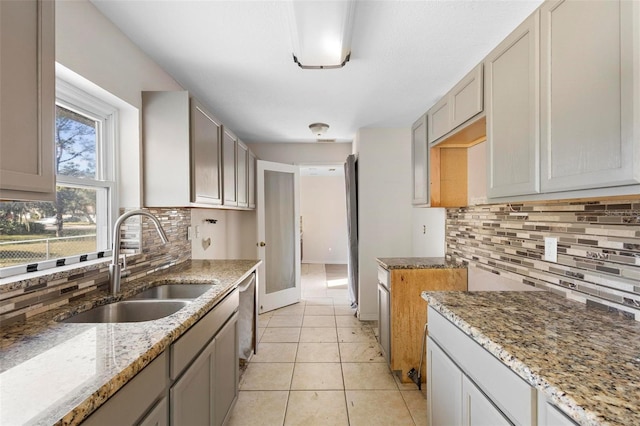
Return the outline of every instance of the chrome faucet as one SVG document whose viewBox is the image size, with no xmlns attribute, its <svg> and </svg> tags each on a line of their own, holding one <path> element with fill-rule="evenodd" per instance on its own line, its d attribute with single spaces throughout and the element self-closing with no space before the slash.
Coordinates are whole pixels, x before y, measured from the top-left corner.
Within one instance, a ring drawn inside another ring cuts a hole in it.
<svg viewBox="0 0 640 426">
<path fill-rule="evenodd" d="M 168 240 L 167 237 L 159 221 L 155 216 L 148 212 L 143 210 L 134 210 L 122 214 L 115 222 L 113 234 L 113 241 L 112 262 L 109 267 L 110 289 L 110 293 L 113 295 L 117 294 L 120 290 L 121 272 L 121 268 L 119 260 L 120 244 L 120 229 L 123 222 L 130 217 L 136 215 L 146 216 L 153 221 L 163 243 L 167 244 Z"/>
</svg>

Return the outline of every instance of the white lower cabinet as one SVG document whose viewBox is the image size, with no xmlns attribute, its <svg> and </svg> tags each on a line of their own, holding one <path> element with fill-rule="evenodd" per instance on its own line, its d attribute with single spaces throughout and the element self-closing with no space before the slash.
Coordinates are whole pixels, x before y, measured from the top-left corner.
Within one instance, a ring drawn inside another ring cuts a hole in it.
<svg viewBox="0 0 640 426">
<path fill-rule="evenodd" d="M 430 426 L 462 425 L 462 372 L 454 362 L 429 337 L 427 348 L 427 366 L 428 370 L 427 375 L 427 410 Z"/>
<path fill-rule="evenodd" d="M 168 426 L 168 407 L 167 398 L 164 396 L 139 424 L 139 426 Z"/>
<path fill-rule="evenodd" d="M 237 328 L 237 314 L 235 314 L 220 331 L 171 389 L 171 425 L 211 425 L 220 426 L 224 423 L 238 395 L 238 385 Z"/>
<path fill-rule="evenodd" d="M 126 425 L 156 426 L 209 425 L 220 426 L 224 424 L 238 396 L 239 374 L 238 329 L 237 324 L 239 301 L 238 289 L 231 292 L 175 342 L 84 421 L 83 425 Z"/>
<path fill-rule="evenodd" d="M 427 411 L 430 426 L 489 426 L 512 425 L 565 426 L 576 425 L 573 421 L 545 399 L 544 395 L 530 385 L 433 308 L 429 306 L 428 310 L 429 326 L 429 335 L 426 352 L 427 362 Z"/>
<path fill-rule="evenodd" d="M 488 397 L 484 395 L 467 376 L 462 375 L 462 424 L 466 426 L 507 426 L 511 424 L 495 406 Z"/>
</svg>

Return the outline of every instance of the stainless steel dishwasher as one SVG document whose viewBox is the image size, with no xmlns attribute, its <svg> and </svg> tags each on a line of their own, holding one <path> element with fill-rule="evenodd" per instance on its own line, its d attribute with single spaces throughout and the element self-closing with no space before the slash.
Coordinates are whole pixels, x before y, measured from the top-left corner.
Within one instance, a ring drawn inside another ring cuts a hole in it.
<svg viewBox="0 0 640 426">
<path fill-rule="evenodd" d="M 256 272 L 254 272 L 238 285 L 239 292 L 238 338 L 239 352 L 240 359 L 247 362 L 253 354 L 257 352 L 257 323 L 258 319 L 257 314 L 257 287 Z"/>
</svg>

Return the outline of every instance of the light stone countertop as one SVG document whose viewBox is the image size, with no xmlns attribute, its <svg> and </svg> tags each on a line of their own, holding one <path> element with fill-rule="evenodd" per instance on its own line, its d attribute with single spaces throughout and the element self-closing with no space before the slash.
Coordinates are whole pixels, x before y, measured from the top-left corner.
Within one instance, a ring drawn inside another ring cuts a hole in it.
<svg viewBox="0 0 640 426">
<path fill-rule="evenodd" d="M 33 318 L 22 324 L 11 325 L 0 330 L 0 425 L 40 424 L 78 424 L 116 392 L 205 314 L 234 287 L 256 269 L 260 260 L 191 260 L 122 285 L 122 293 L 115 297 L 102 293 L 92 298 Z M 169 316 L 153 321 L 130 323 L 93 324 L 79 323 L 60 323 L 55 321 L 67 317 L 72 313 L 134 295 L 147 288 L 166 283 L 212 283 L 214 287 L 179 311 Z"/>
<path fill-rule="evenodd" d="M 378 258 L 376 259 L 379 265 L 388 270 L 399 269 L 467 269 L 466 265 L 456 263 L 456 262 L 446 260 L 444 257 L 396 257 L 392 258 Z"/>
<path fill-rule="evenodd" d="M 640 425 L 640 323 L 624 317 L 617 313 L 600 310 L 544 292 L 423 292 L 422 297 L 434 308 L 518 375 L 545 395 L 546 399 L 578 423 L 585 425 Z"/>
</svg>

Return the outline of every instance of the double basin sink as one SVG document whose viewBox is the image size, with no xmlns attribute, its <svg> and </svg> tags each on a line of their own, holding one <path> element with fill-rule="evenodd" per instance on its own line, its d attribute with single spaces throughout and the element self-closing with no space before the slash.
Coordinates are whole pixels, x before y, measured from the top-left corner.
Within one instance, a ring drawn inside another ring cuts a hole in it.
<svg viewBox="0 0 640 426">
<path fill-rule="evenodd" d="M 163 284 L 143 291 L 126 300 L 97 307 L 70 317 L 61 321 L 65 323 L 119 323 L 151 321 L 171 315 L 186 306 L 192 301 L 215 286 L 210 284 Z"/>
</svg>

